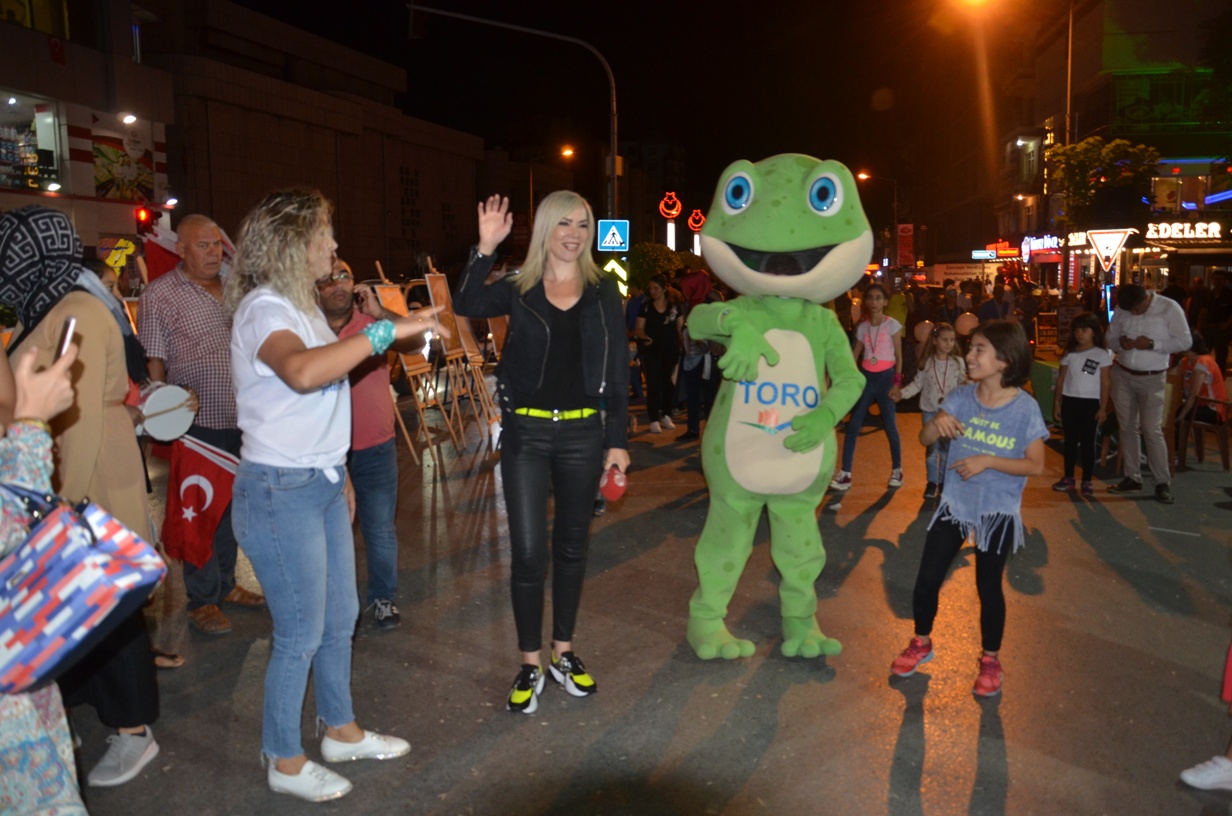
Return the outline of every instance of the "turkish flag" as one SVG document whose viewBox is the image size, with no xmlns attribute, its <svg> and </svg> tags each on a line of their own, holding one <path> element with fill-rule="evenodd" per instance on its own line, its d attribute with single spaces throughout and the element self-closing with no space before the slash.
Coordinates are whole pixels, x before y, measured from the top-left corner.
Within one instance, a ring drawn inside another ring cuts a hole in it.
<svg viewBox="0 0 1232 816">
<path fill-rule="evenodd" d="M 239 461 L 237 457 L 223 450 L 186 435 L 173 442 L 167 494 L 166 509 L 162 535 L 167 554 L 201 568 L 212 556 L 212 539 L 222 516 L 231 500 L 233 484 Z"/>
</svg>

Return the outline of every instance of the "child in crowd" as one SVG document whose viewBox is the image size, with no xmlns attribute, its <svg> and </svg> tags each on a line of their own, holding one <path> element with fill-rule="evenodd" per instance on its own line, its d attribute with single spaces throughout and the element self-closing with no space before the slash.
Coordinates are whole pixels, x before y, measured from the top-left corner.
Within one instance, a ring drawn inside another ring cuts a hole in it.
<svg viewBox="0 0 1232 816">
<path fill-rule="evenodd" d="M 1207 344 L 1201 334 L 1195 331 L 1192 335 L 1192 347 L 1183 354 L 1179 362 L 1183 386 L 1184 402 L 1179 411 L 1180 417 L 1210 423 L 1221 423 L 1226 421 L 1226 410 L 1227 393 L 1225 380 Z"/>
<path fill-rule="evenodd" d="M 1055 491 L 1069 491 L 1075 488 L 1075 464 L 1081 449 L 1082 469 L 1081 495 L 1093 498 L 1092 476 L 1095 458 L 1096 432 L 1107 416 L 1110 394 L 1112 356 L 1105 346 L 1102 326 L 1094 313 L 1085 312 L 1073 318 L 1070 337 L 1060 364 L 1060 373 L 1054 389 L 1054 418 L 1062 425 L 1064 437 L 1064 477 L 1052 486 Z"/>
<path fill-rule="evenodd" d="M 961 478 L 946 478 L 939 506 L 929 526 L 913 596 L 914 638 L 892 664 L 892 673 L 903 678 L 913 675 L 920 664 L 932 659 L 934 651 L 930 635 L 938 607 L 939 592 L 950 567 L 966 539 L 974 537 L 976 582 L 981 608 L 980 621 L 983 651 L 973 692 L 980 697 L 999 694 L 1004 676 L 998 656 L 1004 630 L 1006 609 L 1002 583 L 1004 569 L 1010 553 L 1022 546 L 1024 534 L 1019 508 L 1027 477 L 1043 472 L 1047 431 L 1036 400 L 1020 388 L 1028 380 L 1033 356 L 1021 325 L 1008 321 L 991 321 L 975 329 L 966 359 L 968 376 L 974 384 L 956 388 L 945 398 L 937 415 L 921 429 L 920 442 L 926 446 L 941 438 L 951 439 L 949 468 Z"/>
<path fill-rule="evenodd" d="M 851 488 L 851 472 L 856 444 L 870 405 L 875 401 L 879 408 L 890 447 L 893 471 L 887 485 L 895 489 L 903 484 L 900 438 L 897 428 L 895 407 L 890 391 L 902 382 L 902 324 L 884 313 L 888 300 L 886 289 L 879 284 L 871 284 L 865 291 L 862 304 L 863 317 L 856 329 L 856 340 L 852 351 L 866 378 L 863 393 L 853 409 L 845 430 L 842 469 L 835 474 L 830 486 L 832 490 L 845 491 Z"/>
<path fill-rule="evenodd" d="M 934 419 L 944 398 L 957 387 L 967 382 L 965 362 L 958 348 L 956 331 L 950 323 L 942 322 L 935 324 L 925 342 L 921 355 L 919 371 L 911 383 L 904 388 L 894 387 L 890 396 L 895 402 L 920 394 L 920 408 L 923 414 L 922 421 L 925 425 Z M 926 450 L 927 484 L 924 493 L 924 498 L 936 498 L 940 493 L 945 477 L 950 440 L 939 437 Z"/>
</svg>

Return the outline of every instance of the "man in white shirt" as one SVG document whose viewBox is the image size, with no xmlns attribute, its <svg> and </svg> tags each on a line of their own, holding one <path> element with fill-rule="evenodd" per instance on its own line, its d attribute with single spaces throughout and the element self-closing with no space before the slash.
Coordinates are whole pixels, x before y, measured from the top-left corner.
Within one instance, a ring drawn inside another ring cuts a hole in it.
<svg viewBox="0 0 1232 816">
<path fill-rule="evenodd" d="M 1107 335 L 1108 348 L 1116 354 L 1112 375 L 1112 397 L 1119 425 L 1123 480 L 1109 489 L 1114 493 L 1130 493 L 1142 490 L 1139 437 L 1145 441 L 1149 465 L 1155 482 L 1156 500 L 1169 505 L 1175 500 L 1170 489 L 1171 474 L 1162 427 L 1166 379 L 1170 354 L 1187 350 L 1193 342 L 1184 311 L 1176 302 L 1134 284 L 1123 284 L 1118 288 L 1117 303 Z"/>
</svg>

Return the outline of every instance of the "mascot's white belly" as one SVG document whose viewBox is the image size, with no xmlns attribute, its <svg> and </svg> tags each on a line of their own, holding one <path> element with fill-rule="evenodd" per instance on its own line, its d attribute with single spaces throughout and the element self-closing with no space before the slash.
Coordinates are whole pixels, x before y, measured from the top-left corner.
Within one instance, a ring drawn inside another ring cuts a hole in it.
<svg viewBox="0 0 1232 816">
<path fill-rule="evenodd" d="M 797 331 L 771 329 L 765 333 L 765 339 L 780 355 L 779 365 L 771 366 L 761 359 L 757 381 L 731 383 L 734 389 L 731 412 L 726 433 L 726 464 L 737 485 L 753 493 L 783 495 L 799 493 L 810 487 L 818 477 L 821 468 L 825 443 L 806 453 L 791 452 L 784 445 L 785 436 L 792 433 L 791 419 L 817 407 L 822 395 L 812 348 L 805 336 Z"/>
</svg>

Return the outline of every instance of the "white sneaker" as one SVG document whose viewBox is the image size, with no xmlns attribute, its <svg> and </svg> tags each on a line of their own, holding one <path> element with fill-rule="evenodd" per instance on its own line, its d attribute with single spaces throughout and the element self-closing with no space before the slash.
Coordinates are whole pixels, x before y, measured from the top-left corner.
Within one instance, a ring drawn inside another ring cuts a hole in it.
<svg viewBox="0 0 1232 816">
<path fill-rule="evenodd" d="M 657 434 L 661 433 L 661 427 L 660 422 L 656 421 L 649 423 L 649 433 Z"/>
<path fill-rule="evenodd" d="M 663 429 L 668 430 L 672 430 L 676 427 L 669 415 L 664 414 L 661 418 L 660 422 Z"/>
<path fill-rule="evenodd" d="M 321 802 L 340 798 L 350 792 L 353 786 L 347 779 L 327 768 L 311 761 L 307 761 L 299 773 L 294 775 L 286 774 L 277 771 L 271 759 L 268 769 L 268 786 L 274 792 L 288 794 L 312 802 Z"/>
<path fill-rule="evenodd" d="M 108 787 L 121 785 L 135 778 L 147 764 L 159 754 L 159 747 L 153 737 L 152 730 L 147 724 L 144 735 L 135 735 L 119 733 L 109 737 L 107 741 L 110 745 L 107 752 L 88 774 L 87 780 L 90 787 Z"/>
<path fill-rule="evenodd" d="M 1232 761 L 1222 755 L 1218 755 L 1213 758 L 1181 772 L 1180 777 L 1183 782 L 1195 788 L 1203 790 L 1232 790 Z"/>
<path fill-rule="evenodd" d="M 361 741 L 353 743 L 336 740 L 326 736 L 322 739 L 321 750 L 323 758 L 328 762 L 333 763 L 363 759 L 385 760 L 402 756 L 410 752 L 411 746 L 408 742 L 400 738 L 378 734 L 366 730 Z"/>
<path fill-rule="evenodd" d="M 903 472 L 901 468 L 892 469 L 892 473 L 887 486 L 893 488 L 901 487 L 904 483 Z"/>
<path fill-rule="evenodd" d="M 851 472 L 841 470 L 836 472 L 830 484 L 830 489 L 838 491 L 846 491 L 850 489 L 852 483 L 851 478 Z"/>
</svg>

